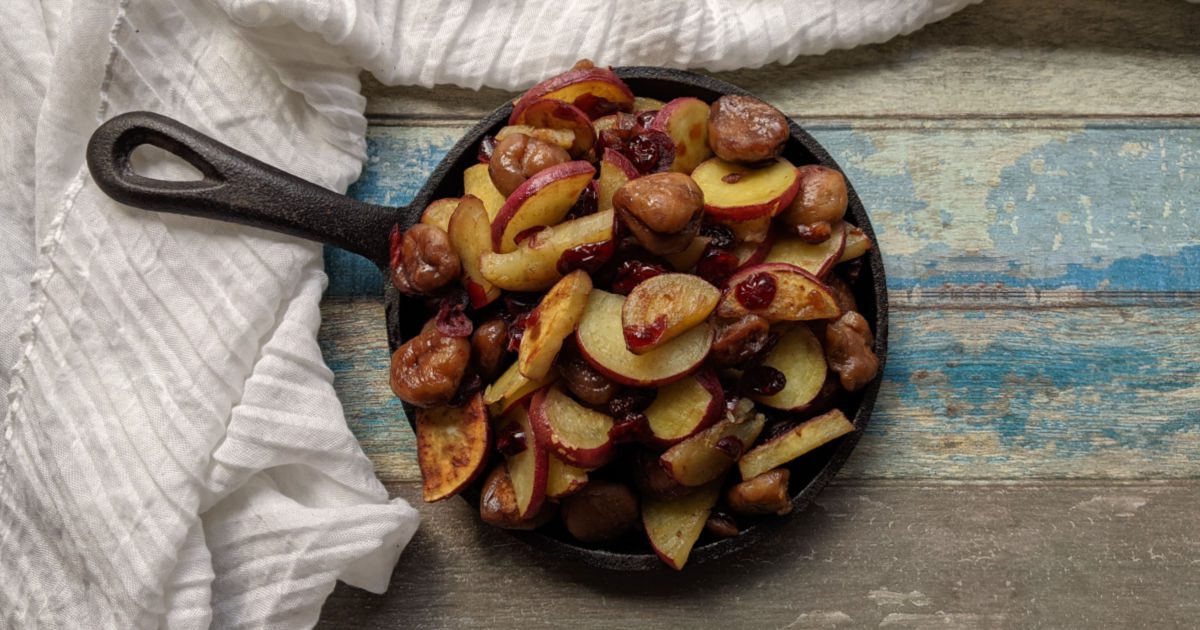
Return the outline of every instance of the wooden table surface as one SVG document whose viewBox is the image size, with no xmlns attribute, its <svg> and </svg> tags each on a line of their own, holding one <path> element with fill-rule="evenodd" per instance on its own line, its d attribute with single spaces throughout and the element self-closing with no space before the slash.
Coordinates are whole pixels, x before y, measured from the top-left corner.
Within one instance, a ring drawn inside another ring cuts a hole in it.
<svg viewBox="0 0 1200 630">
<path fill-rule="evenodd" d="M 461 501 L 426 506 L 420 500 L 413 436 L 386 382 L 387 359 L 377 272 L 348 254 L 330 250 L 321 342 L 352 426 L 390 491 L 419 507 L 424 523 L 399 562 L 389 592 L 381 597 L 339 585 L 324 608 L 322 628 L 735 627 L 1195 627 L 1200 617 L 1200 48 L 1200 7 L 1175 0 L 1071 0 L 1053 3 L 989 0 L 905 38 L 776 67 L 720 74 L 782 108 L 827 147 L 854 183 L 878 231 L 892 298 L 891 348 L 877 409 L 864 438 L 837 480 L 775 539 L 739 556 L 670 574 L 616 574 L 551 559 L 487 526 Z M 444 153 L 476 119 L 512 95 L 493 90 L 385 88 L 367 80 L 370 161 L 351 193 L 370 201 L 402 205 L 415 193 Z"/>
</svg>

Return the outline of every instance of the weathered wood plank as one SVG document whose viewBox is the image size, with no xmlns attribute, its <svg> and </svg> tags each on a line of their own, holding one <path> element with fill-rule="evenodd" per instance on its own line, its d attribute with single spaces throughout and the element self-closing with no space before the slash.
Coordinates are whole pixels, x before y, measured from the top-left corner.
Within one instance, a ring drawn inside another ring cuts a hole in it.
<svg viewBox="0 0 1200 630">
<path fill-rule="evenodd" d="M 755 92 L 800 119 L 890 116 L 904 118 L 1016 115 L 1060 115 L 1137 116 L 1197 114 L 1200 74 L 1196 72 L 1196 56 L 1200 51 L 1200 14 L 1195 7 L 1177 0 L 1065 1 L 1033 4 L 1019 0 L 988 0 L 907 36 L 882 44 L 797 59 L 791 64 L 715 75 Z M 363 75 L 369 115 L 400 115 L 407 119 L 477 119 L 512 95 L 496 90 L 388 88 Z"/>
<path fill-rule="evenodd" d="M 909 306 L 902 295 L 894 301 L 885 379 L 869 429 L 841 475 L 845 478 L 1025 479 L 1030 478 L 1184 478 L 1200 476 L 1200 331 L 1200 311 L 1191 306 L 946 310 Z M 324 356 L 336 374 L 335 386 L 345 406 L 348 420 L 385 481 L 417 480 L 414 439 L 387 384 L 388 358 L 382 325 L 383 307 L 377 299 L 326 299 L 322 305 L 324 320 L 320 336 Z"/>
<path fill-rule="evenodd" d="M 1036 120 L 873 125 L 817 124 L 810 129 L 846 170 L 872 217 L 884 253 L 890 288 L 895 291 L 937 290 L 946 287 L 1002 287 L 1007 290 L 1043 292 L 1070 289 L 1139 292 L 1200 291 L 1200 206 L 1200 124 L 1059 121 L 1051 126 Z M 450 146 L 462 135 L 464 128 L 372 127 L 368 137 L 369 163 L 350 193 L 375 203 L 402 204 L 409 201 Z M 357 257 L 330 249 L 327 258 L 331 296 L 377 295 L 381 283 L 376 269 Z"/>
<path fill-rule="evenodd" d="M 915 628 L 1191 628 L 1200 612 L 1200 544 L 1194 526 L 1200 504 L 1200 481 L 1166 483 L 931 484 L 838 482 L 826 489 L 810 510 L 788 522 L 775 539 L 726 560 L 688 567 L 684 573 L 615 574 L 555 560 L 478 521 L 477 515 L 462 501 L 420 507 L 425 521 L 397 566 L 388 595 L 376 596 L 340 584 L 323 608 L 321 628 L 516 628 L 549 627 L 681 628 L 696 627 L 781 628 L 884 627 Z M 419 488 L 400 484 L 392 492 L 419 504 Z"/>
</svg>

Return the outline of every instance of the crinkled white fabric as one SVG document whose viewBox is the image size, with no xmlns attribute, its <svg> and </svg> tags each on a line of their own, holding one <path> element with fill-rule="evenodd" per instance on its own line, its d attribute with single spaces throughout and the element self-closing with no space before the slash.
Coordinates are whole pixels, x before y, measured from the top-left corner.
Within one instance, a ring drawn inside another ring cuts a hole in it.
<svg viewBox="0 0 1200 630">
<path fill-rule="evenodd" d="M 260 26 L 294 23 L 343 46 L 352 59 L 387 84 L 486 86 L 517 90 L 564 69 L 583 56 L 601 65 L 654 65 L 719 71 L 789 62 L 800 55 L 821 54 L 834 49 L 881 42 L 910 32 L 981 0 L 713 0 L 702 2 L 647 0 L 620 3 L 609 0 L 480 0 L 453 2 L 410 0 L 215 0 L 243 25 Z"/>
<path fill-rule="evenodd" d="M 366 151 L 358 71 L 366 67 L 386 82 L 519 88 L 587 56 L 603 64 L 646 64 L 727 69 L 753 66 L 889 38 L 946 16 L 972 0 L 812 0 L 805 2 L 574 2 L 567 12 L 561 2 L 434 2 L 378 0 L 2 0 L 0 9 L 0 307 L 0 386 L 9 392 L 0 446 L 0 616 L 4 627 L 172 628 L 311 627 L 335 579 L 382 592 L 396 559 L 416 527 L 416 513 L 401 500 L 390 501 L 348 429 L 315 340 L 324 280 L 318 246 L 252 229 L 128 209 L 109 201 L 92 183 L 83 164 L 83 146 L 98 122 L 124 111 L 148 108 L 180 119 L 259 158 L 338 191 L 355 179 Z M 179 174 L 150 154 L 139 161 L 149 174 Z"/>
<path fill-rule="evenodd" d="M 266 161 L 339 191 L 357 177 L 363 155 L 365 126 L 355 67 L 339 47 L 286 23 L 245 31 L 208 0 L 106 2 L 7 0 L 0 2 L 0 63 L 5 81 L 0 97 L 2 272 L 0 311 L 5 327 L 0 356 L 11 383 L 0 458 L 0 627 L 97 628 L 311 627 L 336 579 L 381 593 L 398 556 L 416 528 L 417 513 L 401 500 L 391 501 L 349 430 L 316 341 L 324 277 L 319 246 L 257 230 L 128 209 L 107 199 L 93 184 L 83 163 L 83 147 L 98 122 L 123 111 L 149 109 L 176 117 Z M 175 169 L 150 157 L 140 161 L 145 172 L 165 176 Z"/>
</svg>

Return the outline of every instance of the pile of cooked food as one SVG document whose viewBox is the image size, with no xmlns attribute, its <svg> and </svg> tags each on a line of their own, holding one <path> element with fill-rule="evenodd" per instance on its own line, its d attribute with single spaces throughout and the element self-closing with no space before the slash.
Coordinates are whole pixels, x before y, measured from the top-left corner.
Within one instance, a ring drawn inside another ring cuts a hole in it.
<svg viewBox="0 0 1200 630">
<path fill-rule="evenodd" d="M 434 200 L 412 228 L 391 234 L 391 281 L 415 306 L 429 308 L 426 326 L 392 354 L 390 381 L 396 396 L 418 408 L 414 421 L 425 500 L 438 501 L 455 495 L 483 476 L 479 505 L 482 521 L 509 529 L 560 528 L 584 546 L 636 549 L 642 537 L 667 565 L 681 570 L 697 540 L 735 537 L 754 522 L 791 511 L 789 462 L 855 429 L 842 410 L 848 396 L 876 379 L 879 364 L 870 323 L 859 313 L 852 290 L 871 240 L 845 218 L 848 192 L 842 173 L 820 165 L 791 163 L 781 155 L 790 137 L 789 121 L 777 109 L 753 97 L 726 95 L 711 103 L 685 96 L 664 102 L 636 96 L 612 70 L 584 62 L 533 87 L 516 100 L 508 124 L 478 146 L 478 164 L 464 170 L 462 197 Z"/>
</svg>

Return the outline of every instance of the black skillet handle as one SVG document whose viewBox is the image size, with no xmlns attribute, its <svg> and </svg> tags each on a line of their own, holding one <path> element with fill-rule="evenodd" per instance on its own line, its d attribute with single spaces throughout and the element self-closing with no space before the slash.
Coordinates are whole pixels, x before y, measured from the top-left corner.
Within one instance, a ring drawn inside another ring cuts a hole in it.
<svg viewBox="0 0 1200 630">
<path fill-rule="evenodd" d="M 208 218 L 248 225 L 335 245 L 368 258 L 382 268 L 389 264 L 389 232 L 396 221 L 405 221 L 409 214 L 400 209 L 368 204 L 340 195 L 263 163 L 168 117 L 148 112 L 130 112 L 113 118 L 99 126 L 89 141 L 86 159 L 93 178 L 103 191 L 117 201 L 137 208 Z M 203 179 L 191 181 L 169 181 L 152 179 L 135 173 L 130 160 L 133 150 L 146 143 L 174 154 L 202 172 Z"/>
</svg>

